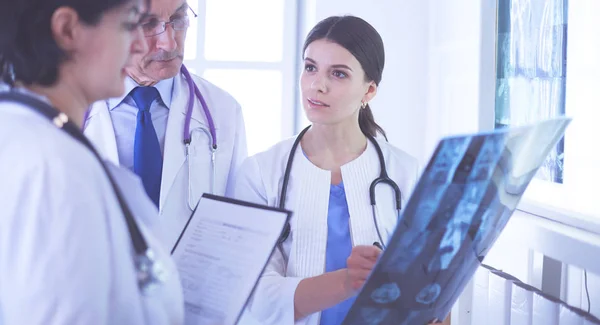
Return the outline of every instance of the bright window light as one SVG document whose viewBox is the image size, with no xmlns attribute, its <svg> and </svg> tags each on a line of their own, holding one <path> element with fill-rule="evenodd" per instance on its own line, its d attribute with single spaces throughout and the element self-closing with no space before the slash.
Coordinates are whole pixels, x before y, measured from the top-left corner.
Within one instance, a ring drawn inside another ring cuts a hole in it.
<svg viewBox="0 0 600 325">
<path fill-rule="evenodd" d="M 205 59 L 217 61 L 247 61 L 278 62 L 282 60 L 283 46 L 284 14 L 285 0 L 206 0 Z"/>
<path fill-rule="evenodd" d="M 204 78 L 229 92 L 241 105 L 245 121 L 249 155 L 266 150 L 281 139 L 282 112 L 282 75 L 280 71 L 268 70 L 257 70 L 211 69 L 205 71 Z"/>
<path fill-rule="evenodd" d="M 188 15 L 190 18 L 190 25 L 187 31 L 185 42 L 185 49 L 184 54 L 185 60 L 192 60 L 196 59 L 197 55 L 198 35 L 198 18 L 200 17 L 195 18 L 191 10 L 188 10 Z M 190 0 L 186 2 L 194 12 L 198 13 L 198 0 Z"/>
</svg>

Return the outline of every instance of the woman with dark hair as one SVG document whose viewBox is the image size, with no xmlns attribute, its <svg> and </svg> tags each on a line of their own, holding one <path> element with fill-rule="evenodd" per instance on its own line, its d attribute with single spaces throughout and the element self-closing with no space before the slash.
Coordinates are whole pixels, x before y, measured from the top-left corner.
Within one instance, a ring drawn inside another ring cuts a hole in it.
<svg viewBox="0 0 600 325">
<path fill-rule="evenodd" d="M 149 3 L 139 0 L 0 0 L 0 74 L 7 89 L 0 90 L 0 325 L 99 324 L 183 324 L 183 298 L 175 265 L 151 231 L 157 211 L 137 177 L 127 171 L 102 161 L 80 130 L 85 110 L 92 102 L 120 95 L 124 90 L 125 67 L 131 54 L 146 52 L 146 45 L 139 22 Z"/>
<path fill-rule="evenodd" d="M 357 292 L 363 285 L 381 251 L 374 243 L 385 244 L 396 226 L 399 206 L 394 194 L 400 194 L 399 203 L 406 202 L 418 178 L 418 167 L 415 159 L 376 136 L 386 134 L 375 122 L 369 103 L 375 96 L 382 77 L 385 56 L 382 39 L 375 29 L 362 19 L 350 16 L 328 18 L 318 23 L 309 34 L 303 47 L 304 69 L 300 81 L 302 102 L 307 116 L 311 124 L 296 137 L 281 142 L 270 149 L 247 159 L 241 168 L 235 194 L 237 198 L 289 209 L 294 213 L 291 221 L 259 282 L 249 307 L 250 312 L 264 324 L 340 324 L 347 313 Z M 386 166 L 388 177 L 398 186 L 396 191 L 382 183 L 376 187 L 376 207 L 371 206 L 369 189 L 373 181 L 381 175 L 383 161 Z"/>
</svg>

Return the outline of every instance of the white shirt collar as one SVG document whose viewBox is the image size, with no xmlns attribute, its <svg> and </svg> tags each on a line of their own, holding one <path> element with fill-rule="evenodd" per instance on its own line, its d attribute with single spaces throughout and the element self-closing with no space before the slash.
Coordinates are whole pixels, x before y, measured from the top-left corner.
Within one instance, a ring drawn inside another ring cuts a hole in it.
<svg viewBox="0 0 600 325">
<path fill-rule="evenodd" d="M 174 78 L 170 78 L 159 81 L 155 86 L 159 92 L 161 99 L 167 108 L 170 108 L 171 103 L 172 99 L 172 94 L 174 82 Z M 135 87 L 140 86 L 131 78 L 126 76 L 125 83 L 125 90 L 123 95 L 119 97 L 111 98 L 107 100 L 108 106 L 110 110 L 114 109 L 118 106 L 127 98 L 129 94 Z"/>
</svg>

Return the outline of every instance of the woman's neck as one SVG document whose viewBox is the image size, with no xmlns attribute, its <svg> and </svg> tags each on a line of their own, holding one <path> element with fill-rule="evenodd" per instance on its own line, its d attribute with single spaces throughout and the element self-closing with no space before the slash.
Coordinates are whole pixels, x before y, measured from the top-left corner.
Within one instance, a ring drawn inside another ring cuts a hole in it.
<svg viewBox="0 0 600 325">
<path fill-rule="evenodd" d="M 334 171 L 338 170 L 341 166 L 359 157 L 366 149 L 367 139 L 360 129 L 358 123 L 341 123 L 334 125 L 330 125 L 314 124 L 306 133 L 301 142 L 304 152 L 311 161 L 314 164 L 323 169 Z"/>
<path fill-rule="evenodd" d="M 36 85 L 24 86 L 24 88 L 47 98 L 56 109 L 68 116 L 69 120 L 76 124 L 78 127 L 82 127 L 85 110 L 91 105 L 91 101 L 88 101 L 82 91 L 77 87 L 67 82 L 60 82 L 50 86 L 44 86 Z"/>
</svg>

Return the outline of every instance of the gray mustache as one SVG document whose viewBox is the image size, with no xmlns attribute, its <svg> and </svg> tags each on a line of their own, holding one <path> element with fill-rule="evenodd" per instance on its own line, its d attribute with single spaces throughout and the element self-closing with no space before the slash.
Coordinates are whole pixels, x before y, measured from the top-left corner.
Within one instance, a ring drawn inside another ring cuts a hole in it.
<svg viewBox="0 0 600 325">
<path fill-rule="evenodd" d="M 150 58 L 150 60 L 157 61 L 162 61 L 171 60 L 178 57 L 179 55 L 179 53 L 175 51 L 176 52 L 168 52 L 162 51 L 152 55 Z"/>
</svg>

